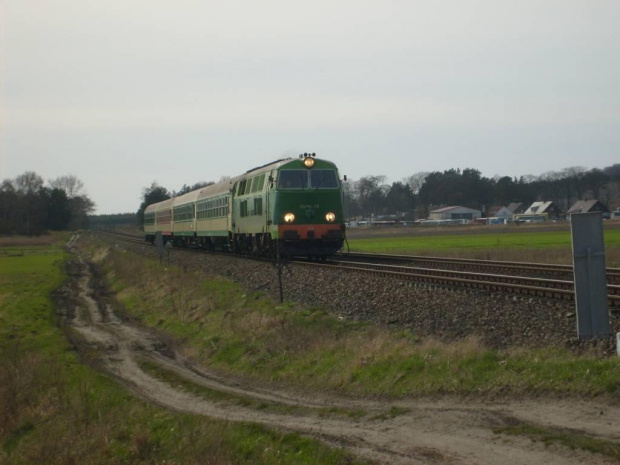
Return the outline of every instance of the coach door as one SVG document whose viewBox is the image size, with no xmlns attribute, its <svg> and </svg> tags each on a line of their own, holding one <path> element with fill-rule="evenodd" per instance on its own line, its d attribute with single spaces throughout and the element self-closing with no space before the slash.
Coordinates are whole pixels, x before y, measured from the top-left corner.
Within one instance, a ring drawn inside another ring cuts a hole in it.
<svg viewBox="0 0 620 465">
<path fill-rule="evenodd" d="M 277 174 L 277 170 L 273 170 L 268 174 L 265 190 L 265 197 L 266 205 L 265 210 L 266 226 L 268 232 L 273 222 L 272 220 L 271 207 L 270 197 L 272 192 L 275 188 L 276 178 Z"/>
</svg>

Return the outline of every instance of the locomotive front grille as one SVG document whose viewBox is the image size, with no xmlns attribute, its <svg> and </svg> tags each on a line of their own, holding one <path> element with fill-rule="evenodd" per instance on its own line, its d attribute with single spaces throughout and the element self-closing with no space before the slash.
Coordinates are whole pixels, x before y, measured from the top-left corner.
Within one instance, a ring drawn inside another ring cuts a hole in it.
<svg viewBox="0 0 620 465">
<path fill-rule="evenodd" d="M 285 230 L 283 236 L 285 240 L 299 240 L 300 238 L 300 236 L 298 232 L 294 230 Z"/>
<path fill-rule="evenodd" d="M 342 230 L 332 230 L 334 229 L 327 231 L 327 239 L 334 240 L 341 239 L 343 238 L 343 234 Z"/>
</svg>

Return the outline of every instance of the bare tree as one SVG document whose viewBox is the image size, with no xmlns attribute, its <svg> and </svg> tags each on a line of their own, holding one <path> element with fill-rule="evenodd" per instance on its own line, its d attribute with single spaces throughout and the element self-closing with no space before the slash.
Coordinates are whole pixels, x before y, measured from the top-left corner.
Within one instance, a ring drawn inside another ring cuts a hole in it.
<svg viewBox="0 0 620 465">
<path fill-rule="evenodd" d="M 387 176 L 382 175 L 378 176 L 366 176 L 357 181 L 357 188 L 359 192 L 359 200 L 363 215 L 369 217 L 371 217 L 375 214 L 379 213 L 379 209 L 384 199 L 389 187 L 384 184 Z"/>
<path fill-rule="evenodd" d="M 85 195 L 84 186 L 83 182 L 74 175 L 64 175 L 66 176 L 61 176 L 49 182 L 51 188 L 56 188 L 64 191 L 69 199 Z"/>
<path fill-rule="evenodd" d="M 403 179 L 404 184 L 408 184 L 413 194 L 416 195 L 418 194 L 427 177 L 431 173 L 427 172 L 419 172 Z"/>
<path fill-rule="evenodd" d="M 588 170 L 584 167 L 578 166 L 574 166 L 563 169 L 562 173 L 564 177 L 564 183 L 567 207 L 567 209 L 570 208 L 573 195 L 575 195 L 577 200 L 582 200 L 586 187 L 586 175 Z"/>
<path fill-rule="evenodd" d="M 24 173 L 16 177 L 14 182 L 15 188 L 18 193 L 27 195 L 36 193 L 43 187 L 44 181 L 42 177 L 31 171 L 27 171 Z"/>
</svg>

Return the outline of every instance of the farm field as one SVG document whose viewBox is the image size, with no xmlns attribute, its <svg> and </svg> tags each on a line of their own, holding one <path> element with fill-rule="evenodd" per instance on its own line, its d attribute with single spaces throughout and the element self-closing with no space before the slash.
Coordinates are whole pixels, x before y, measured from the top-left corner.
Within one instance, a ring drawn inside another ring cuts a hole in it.
<svg viewBox="0 0 620 465">
<path fill-rule="evenodd" d="M 534 227 L 524 228 L 505 228 L 495 231 L 489 228 L 481 229 L 471 232 L 464 228 L 447 232 L 445 226 L 443 230 L 423 231 L 417 230 L 408 235 L 406 231 L 385 228 L 381 231 L 363 230 L 347 230 L 350 251 L 381 253 L 439 256 L 462 258 L 559 263 L 572 263 L 570 230 L 566 227 L 551 229 L 542 227 L 538 230 Z M 607 227 L 604 233 L 608 267 L 620 267 L 620 227 Z"/>
</svg>

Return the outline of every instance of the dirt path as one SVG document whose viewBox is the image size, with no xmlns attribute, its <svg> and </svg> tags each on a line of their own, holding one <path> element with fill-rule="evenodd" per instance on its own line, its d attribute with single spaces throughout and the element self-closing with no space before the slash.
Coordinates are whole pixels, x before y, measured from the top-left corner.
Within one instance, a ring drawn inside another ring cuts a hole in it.
<svg viewBox="0 0 620 465">
<path fill-rule="evenodd" d="M 99 355 L 105 369 L 139 396 L 167 408 L 233 421 L 249 421 L 317 437 L 331 444 L 345 447 L 358 455 L 384 463 L 405 464 L 559 464 L 615 464 L 612 459 L 559 446 L 546 446 L 523 437 L 496 435 L 491 429 L 498 427 L 526 423 L 556 428 L 609 440 L 620 440 L 620 408 L 593 402 L 534 400 L 487 403 L 452 400 L 385 402 L 314 396 L 309 398 L 286 392 L 269 391 L 245 385 L 240 381 L 216 376 L 170 354 L 165 345 L 148 331 L 123 322 L 104 304 L 91 298 L 89 267 L 78 257 L 74 270 L 78 278 L 79 305 L 75 312 L 64 312 L 65 323 L 72 325 Z M 142 370 L 138 362 L 145 359 L 193 383 L 213 390 L 289 408 L 276 413 L 223 401 L 217 403 L 161 381 Z M 368 414 L 357 420 L 342 416 L 321 416 L 321 412 L 330 407 L 365 410 Z M 387 414 L 392 407 L 400 407 L 397 417 Z"/>
</svg>

